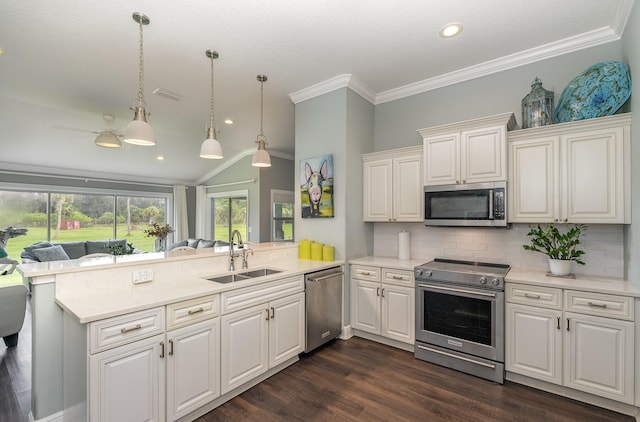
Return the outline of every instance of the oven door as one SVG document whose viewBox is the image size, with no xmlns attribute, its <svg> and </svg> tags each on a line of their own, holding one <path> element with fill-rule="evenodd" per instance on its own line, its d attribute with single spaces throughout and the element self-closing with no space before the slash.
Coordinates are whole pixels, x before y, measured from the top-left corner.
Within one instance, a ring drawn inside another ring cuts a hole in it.
<svg viewBox="0 0 640 422">
<path fill-rule="evenodd" d="M 430 282 L 418 282 L 416 289 L 416 340 L 422 342 L 499 362 L 504 362 L 504 292 L 480 289 L 443 283 L 436 283 Z"/>
</svg>

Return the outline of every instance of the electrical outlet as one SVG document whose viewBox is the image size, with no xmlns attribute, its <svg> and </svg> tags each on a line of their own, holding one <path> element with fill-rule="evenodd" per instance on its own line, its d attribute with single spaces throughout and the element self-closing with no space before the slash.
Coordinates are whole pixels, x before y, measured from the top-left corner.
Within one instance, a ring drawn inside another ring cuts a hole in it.
<svg viewBox="0 0 640 422">
<path fill-rule="evenodd" d="M 151 268 L 148 268 L 144 269 L 134 270 L 132 274 L 132 278 L 133 284 L 137 284 L 142 283 L 149 282 L 153 280 L 153 271 Z"/>
</svg>

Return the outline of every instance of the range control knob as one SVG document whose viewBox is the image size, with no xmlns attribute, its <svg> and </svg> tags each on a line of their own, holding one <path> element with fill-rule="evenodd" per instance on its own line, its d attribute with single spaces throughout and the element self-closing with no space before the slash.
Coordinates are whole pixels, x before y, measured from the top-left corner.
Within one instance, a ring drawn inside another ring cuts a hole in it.
<svg viewBox="0 0 640 422">
<path fill-rule="evenodd" d="M 416 274 L 417 276 L 421 276 L 423 274 L 423 270 L 421 269 L 416 269 Z"/>
<path fill-rule="evenodd" d="M 432 271 L 430 270 L 426 270 L 425 272 L 425 276 L 427 277 L 431 277 L 432 275 Z"/>
<path fill-rule="evenodd" d="M 480 278 L 479 281 L 480 284 L 486 284 L 487 282 L 486 276 L 485 278 L 484 276 Z"/>
<path fill-rule="evenodd" d="M 500 280 L 498 278 L 494 278 L 492 279 L 492 283 L 494 286 L 498 286 L 500 284 Z"/>
</svg>

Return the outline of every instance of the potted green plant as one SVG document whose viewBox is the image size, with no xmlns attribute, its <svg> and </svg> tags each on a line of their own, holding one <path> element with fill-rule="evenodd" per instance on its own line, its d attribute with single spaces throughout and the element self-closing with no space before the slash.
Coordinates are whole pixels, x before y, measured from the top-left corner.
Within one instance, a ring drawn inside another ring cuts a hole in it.
<svg viewBox="0 0 640 422">
<path fill-rule="evenodd" d="M 563 235 L 555 225 L 548 225 L 543 228 L 539 225 L 535 226 L 529 226 L 530 230 L 526 235 L 530 237 L 530 244 L 522 246 L 525 250 L 543 253 L 548 256 L 550 270 L 553 275 L 564 276 L 571 274 L 571 265 L 572 261 L 581 265 L 585 264 L 581 257 L 586 253 L 579 249 L 580 239 L 588 227 L 583 224 L 574 224 Z"/>
<path fill-rule="evenodd" d="M 166 239 L 168 235 L 174 231 L 169 224 L 164 224 L 164 225 L 153 222 L 148 229 L 144 229 L 144 233 L 145 233 L 147 237 L 156 237 L 155 244 L 155 252 L 165 251 L 166 247 Z"/>
</svg>

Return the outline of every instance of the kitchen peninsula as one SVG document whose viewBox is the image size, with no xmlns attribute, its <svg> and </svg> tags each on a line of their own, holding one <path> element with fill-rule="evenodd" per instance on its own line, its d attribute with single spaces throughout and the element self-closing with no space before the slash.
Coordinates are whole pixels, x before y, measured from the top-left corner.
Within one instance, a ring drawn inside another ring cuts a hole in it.
<svg viewBox="0 0 640 422">
<path fill-rule="evenodd" d="M 278 272 L 228 283 L 213 282 L 207 279 L 229 274 L 229 253 L 226 248 L 202 249 L 191 255 L 170 257 L 159 253 L 28 264 L 18 267 L 32 291 L 33 339 L 32 382 L 32 412 L 35 420 L 52 417 L 67 420 L 117 420 L 120 415 L 138 415 L 140 420 L 189 420 L 208 411 L 298 360 L 298 354 L 304 351 L 304 273 L 342 265 L 340 261 L 330 262 L 298 260 L 297 244 L 250 244 L 254 255 L 248 255 L 248 270 L 268 268 Z"/>
</svg>

